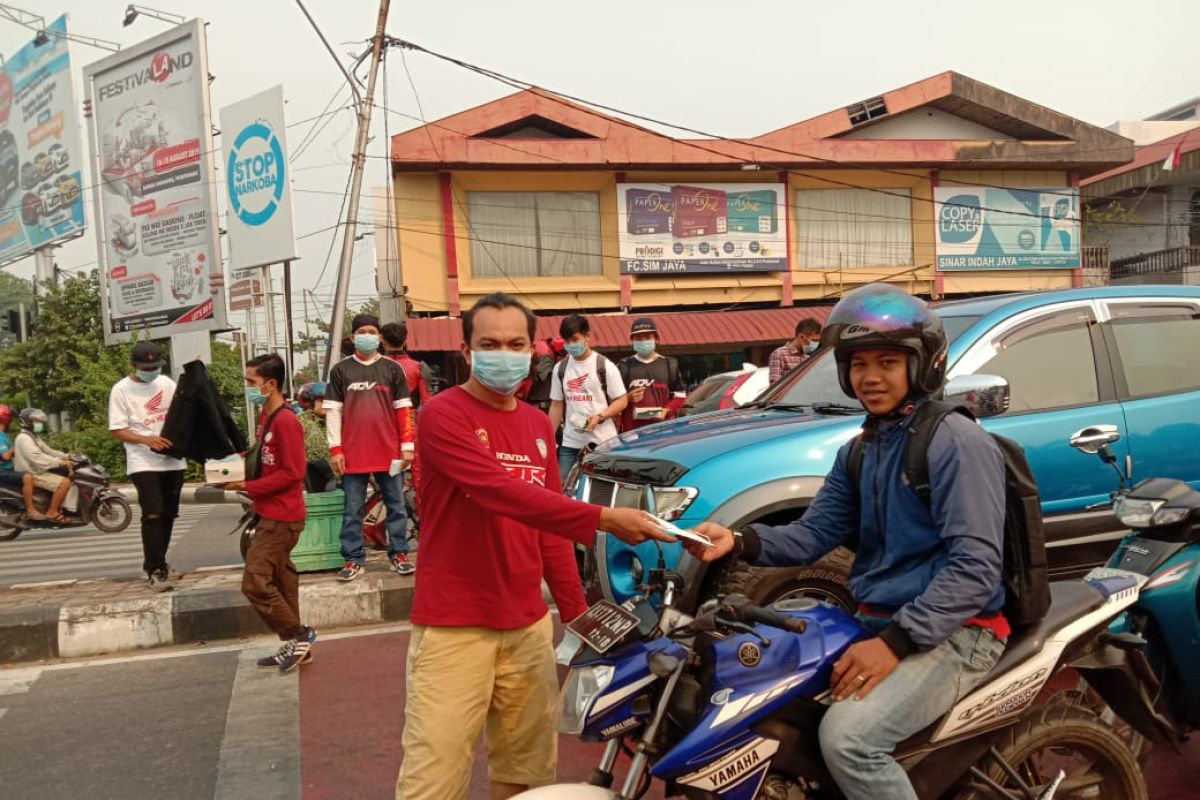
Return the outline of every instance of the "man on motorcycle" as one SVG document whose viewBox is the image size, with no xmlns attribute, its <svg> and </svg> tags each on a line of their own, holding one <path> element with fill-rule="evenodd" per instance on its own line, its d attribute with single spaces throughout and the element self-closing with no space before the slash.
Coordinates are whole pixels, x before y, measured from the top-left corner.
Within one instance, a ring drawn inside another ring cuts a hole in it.
<svg viewBox="0 0 1200 800">
<path fill-rule="evenodd" d="M 25 484 L 25 497 L 27 510 L 33 519 L 47 519 L 54 522 L 66 522 L 67 518 L 62 514 L 61 507 L 73 483 L 69 475 L 74 466 L 69 454 L 52 448 L 40 437 L 46 427 L 47 417 L 44 411 L 34 408 L 25 408 L 20 413 L 22 431 L 17 435 L 14 450 L 14 465 L 16 470 L 33 475 L 32 486 Z M 33 508 L 33 486 L 53 493 L 45 516 L 38 514 Z M 53 470 L 66 470 L 67 475 L 59 474 Z"/>
<path fill-rule="evenodd" d="M 840 385 L 846 394 L 859 400 L 867 411 L 861 479 L 856 487 L 848 470 L 849 442 L 839 450 L 831 473 L 802 518 L 785 526 L 752 525 L 736 533 L 711 522 L 697 527 L 716 544 L 710 550 L 688 543 L 691 554 L 707 562 L 730 554 L 762 566 L 808 565 L 841 544 L 857 550 L 850 582 L 861 620 L 879 636 L 851 646 L 835 665 L 831 678 L 833 700 L 819 728 L 822 754 L 839 787 L 850 800 L 917 800 L 911 783 L 892 755 L 897 744 L 936 720 L 984 678 L 1001 656 L 1010 629 L 1001 611 L 1005 596 L 1002 586 L 1005 467 L 1001 449 L 979 425 L 960 415 L 950 414 L 935 431 L 928 452 L 931 497 L 926 502 L 903 481 L 905 444 L 915 409 L 940 388 L 945 377 L 947 342 L 941 321 L 924 302 L 890 285 L 874 284 L 852 291 L 833 309 L 822 335 L 822 345 L 835 348 Z"/>
<path fill-rule="evenodd" d="M 14 489 L 22 490 L 27 517 L 32 520 L 43 520 L 47 518 L 37 510 L 33 502 L 34 478 L 32 474 L 15 469 L 15 447 L 7 431 L 14 417 L 13 409 L 7 405 L 0 405 L 0 485 L 6 485 Z"/>
</svg>

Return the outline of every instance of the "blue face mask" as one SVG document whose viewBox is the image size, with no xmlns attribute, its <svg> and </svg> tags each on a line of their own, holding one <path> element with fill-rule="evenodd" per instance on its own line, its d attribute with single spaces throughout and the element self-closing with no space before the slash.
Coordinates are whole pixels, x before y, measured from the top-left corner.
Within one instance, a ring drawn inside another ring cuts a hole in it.
<svg viewBox="0 0 1200 800">
<path fill-rule="evenodd" d="M 266 402 L 267 396 L 262 392 L 261 387 L 255 386 L 247 386 L 245 389 L 245 396 L 250 403 L 255 406 L 261 406 Z"/>
<path fill-rule="evenodd" d="M 361 353 L 369 355 L 375 353 L 378 349 L 380 344 L 380 340 L 379 336 L 372 334 L 355 334 L 354 339 L 356 350 Z"/>
<path fill-rule="evenodd" d="M 803 348 L 803 352 L 808 355 L 812 355 L 819 349 L 820 343 L 817 341 L 811 341 Z"/>
<path fill-rule="evenodd" d="M 633 348 L 638 356 L 647 357 L 654 353 L 656 348 L 656 342 L 653 340 L 633 340 Z"/>
<path fill-rule="evenodd" d="M 136 374 L 140 380 L 146 383 L 154 382 L 161 374 L 161 368 L 156 368 L 152 370 L 136 370 Z"/>
<path fill-rule="evenodd" d="M 487 388 L 500 394 L 511 395 L 529 375 L 532 354 L 528 352 L 517 352 L 505 350 L 491 350 L 487 351 L 472 351 L 471 366 L 472 374 Z"/>
<path fill-rule="evenodd" d="M 581 358 L 587 349 L 587 344 L 584 342 L 572 342 L 565 344 L 564 348 L 568 354 L 575 358 Z"/>
</svg>

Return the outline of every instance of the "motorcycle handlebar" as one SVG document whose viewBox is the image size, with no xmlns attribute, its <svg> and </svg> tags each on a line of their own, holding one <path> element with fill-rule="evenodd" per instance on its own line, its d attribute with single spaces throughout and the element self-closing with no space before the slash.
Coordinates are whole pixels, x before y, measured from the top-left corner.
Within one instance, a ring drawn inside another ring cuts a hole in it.
<svg viewBox="0 0 1200 800">
<path fill-rule="evenodd" d="M 752 604 L 747 598 L 741 595 L 731 595 L 726 597 L 722 603 L 721 611 L 724 615 L 750 623 L 756 623 L 766 625 L 799 634 L 804 633 L 807 626 L 805 619 L 785 615 L 768 608 Z"/>
</svg>

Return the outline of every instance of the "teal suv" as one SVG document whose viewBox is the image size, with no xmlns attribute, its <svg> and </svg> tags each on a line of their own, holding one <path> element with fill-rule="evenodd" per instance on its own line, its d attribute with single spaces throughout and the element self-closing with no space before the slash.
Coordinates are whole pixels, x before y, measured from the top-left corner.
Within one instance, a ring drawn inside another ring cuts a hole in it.
<svg viewBox="0 0 1200 800">
<path fill-rule="evenodd" d="M 943 303 L 937 307 L 951 342 L 945 399 L 976 407 L 986 428 L 1022 443 L 1040 487 L 1053 578 L 1071 577 L 1106 562 L 1122 532 L 1108 504 L 1117 479 L 1110 467 L 1067 446 L 1071 434 L 1096 424 L 1115 425 L 1120 433 L 1117 456 L 1131 466 L 1135 481 L 1151 476 L 1181 479 L 1200 489 L 1200 286 L 1123 286 L 994 296 Z M 780 523 L 802 515 L 831 467 L 838 448 L 859 432 L 864 410 L 840 391 L 832 351 L 821 351 L 746 407 L 682 418 L 624 434 L 586 456 L 570 491 L 593 504 L 642 507 L 688 528 L 707 520 L 734 527 L 754 522 Z M 662 549 L 661 562 L 689 577 L 686 602 L 737 590 L 759 603 L 800 594 L 849 604 L 846 581 L 853 554 L 842 549 L 806 568 L 758 568 L 737 564 L 706 571 L 675 544 Z M 653 542 L 631 547 L 602 532 L 584 558 L 585 585 L 591 597 L 625 601 L 661 557 Z M 981 405 L 1008 394 L 1008 403 L 989 409 Z"/>
</svg>

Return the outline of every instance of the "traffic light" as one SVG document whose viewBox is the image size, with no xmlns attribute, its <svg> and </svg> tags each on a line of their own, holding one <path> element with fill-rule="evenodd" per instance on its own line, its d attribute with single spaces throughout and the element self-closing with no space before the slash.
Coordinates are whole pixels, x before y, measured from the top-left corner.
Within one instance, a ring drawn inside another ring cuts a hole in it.
<svg viewBox="0 0 1200 800">
<path fill-rule="evenodd" d="M 22 334 L 21 315 L 19 309 L 9 309 L 5 315 L 4 321 L 5 329 L 15 337 L 17 341 L 24 341 Z M 26 310 L 25 323 L 25 332 L 31 331 L 31 318 L 29 312 Z"/>
</svg>

